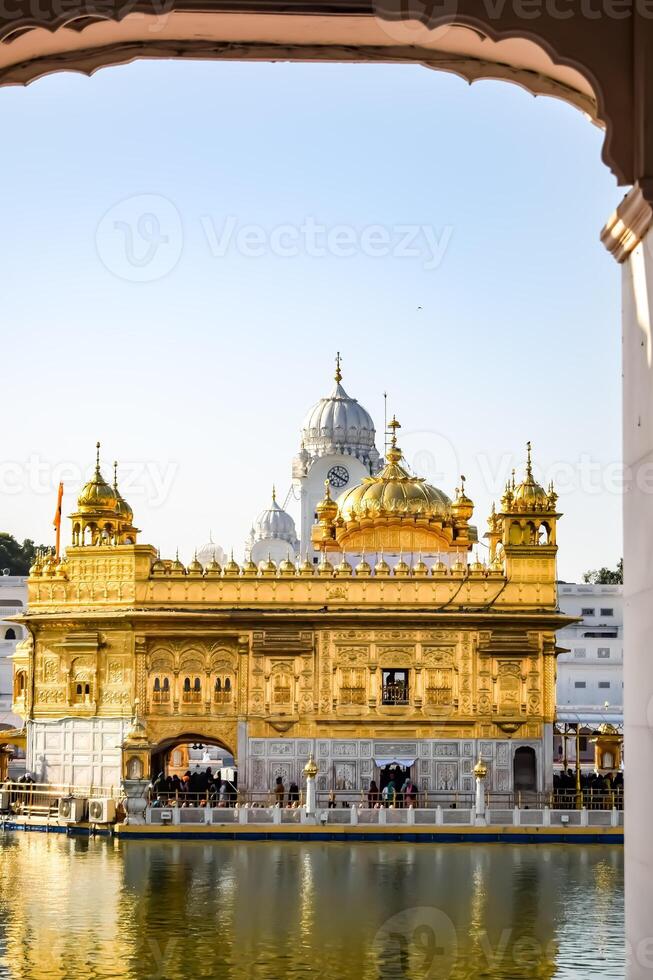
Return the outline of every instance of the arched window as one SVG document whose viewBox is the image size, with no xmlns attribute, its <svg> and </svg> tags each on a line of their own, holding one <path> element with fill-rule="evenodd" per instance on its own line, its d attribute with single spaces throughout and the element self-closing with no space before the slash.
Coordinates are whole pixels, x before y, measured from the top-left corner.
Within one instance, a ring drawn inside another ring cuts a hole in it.
<svg viewBox="0 0 653 980">
<path fill-rule="evenodd" d="M 196 692 L 200 692 L 201 690 L 201 682 L 199 677 L 196 677 L 194 681 L 194 691 Z"/>
<path fill-rule="evenodd" d="M 16 676 L 15 687 L 15 692 L 16 699 L 24 698 L 25 694 L 26 684 L 26 675 L 24 671 L 20 671 Z"/>
<path fill-rule="evenodd" d="M 183 687 L 184 693 L 192 691 L 191 690 L 191 682 L 189 677 L 185 677 L 184 683 Z"/>
<path fill-rule="evenodd" d="M 221 678 L 217 676 L 215 683 L 215 690 L 218 694 L 221 690 Z"/>
<path fill-rule="evenodd" d="M 159 693 L 161 690 L 161 685 L 160 678 L 156 677 L 154 681 L 153 690 L 155 693 Z"/>
<path fill-rule="evenodd" d="M 224 687 L 225 691 L 231 691 L 231 679 L 228 677 L 225 678 Z"/>
<path fill-rule="evenodd" d="M 14 628 L 8 628 L 5 633 L 5 640 L 16 640 L 16 632 Z"/>
<path fill-rule="evenodd" d="M 168 677 L 163 678 L 163 685 L 162 689 L 164 693 L 165 692 L 169 694 L 170 688 L 170 682 Z"/>
</svg>

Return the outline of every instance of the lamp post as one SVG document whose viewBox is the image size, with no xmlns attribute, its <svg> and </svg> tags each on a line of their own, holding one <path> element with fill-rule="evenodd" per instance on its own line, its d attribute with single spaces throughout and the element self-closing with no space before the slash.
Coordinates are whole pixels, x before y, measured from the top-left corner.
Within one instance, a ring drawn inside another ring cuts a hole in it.
<svg viewBox="0 0 653 980">
<path fill-rule="evenodd" d="M 315 815 L 316 809 L 316 785 L 315 778 L 318 772 L 318 768 L 312 753 L 311 753 L 307 762 L 304 768 L 304 773 L 306 777 L 306 795 L 305 812 L 307 817 L 311 817 Z"/>
<path fill-rule="evenodd" d="M 485 780 L 489 771 L 479 755 L 479 759 L 473 771 L 476 782 L 475 807 L 476 823 L 480 825 L 485 825 L 486 821 L 485 816 Z"/>
</svg>

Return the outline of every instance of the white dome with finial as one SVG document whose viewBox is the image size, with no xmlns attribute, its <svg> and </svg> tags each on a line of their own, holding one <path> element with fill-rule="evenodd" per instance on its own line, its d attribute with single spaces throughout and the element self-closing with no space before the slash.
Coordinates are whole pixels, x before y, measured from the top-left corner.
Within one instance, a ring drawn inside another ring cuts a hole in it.
<svg viewBox="0 0 653 980">
<path fill-rule="evenodd" d="M 302 426 L 302 452 L 318 457 L 334 454 L 350 455 L 360 460 L 374 472 L 378 468 L 379 454 L 375 444 L 375 427 L 370 414 L 360 405 L 356 399 L 349 396 L 342 386 L 341 360 L 338 352 L 336 360 L 335 387 L 329 396 L 320 399 L 307 413 Z"/>
<path fill-rule="evenodd" d="M 268 558 L 268 553 L 275 562 L 289 557 L 293 560 L 299 550 L 299 543 L 293 518 L 277 503 L 275 487 L 273 487 L 271 505 L 260 513 L 255 522 L 250 539 L 252 561 L 257 562 Z"/>
<path fill-rule="evenodd" d="M 213 541 L 211 532 L 208 542 L 197 549 L 196 558 L 205 569 L 211 562 L 215 561 L 222 566 L 225 564 L 226 556 L 224 549 Z"/>
</svg>

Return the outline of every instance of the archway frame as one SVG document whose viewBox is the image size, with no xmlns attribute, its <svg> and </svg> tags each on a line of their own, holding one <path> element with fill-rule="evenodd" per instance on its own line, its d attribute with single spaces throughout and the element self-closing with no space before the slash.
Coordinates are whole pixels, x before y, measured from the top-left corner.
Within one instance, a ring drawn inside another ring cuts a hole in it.
<svg viewBox="0 0 653 980">
<path fill-rule="evenodd" d="M 520 0 L 500 4 L 489 0 L 450 0 L 444 5 L 433 0 L 152 0 L 41 0 L 20 0 L 0 13 L 0 85 L 23 84 L 55 71 L 69 70 L 86 72 L 143 58 L 181 58 L 306 61 L 411 62 L 458 73 L 469 80 L 492 78 L 511 80 L 537 94 L 555 95 L 582 109 L 606 130 L 603 158 L 622 186 L 638 182 L 647 200 L 653 200 L 653 87 L 653 59 L 644 55 L 653 49 L 653 20 L 642 0 Z"/>
</svg>

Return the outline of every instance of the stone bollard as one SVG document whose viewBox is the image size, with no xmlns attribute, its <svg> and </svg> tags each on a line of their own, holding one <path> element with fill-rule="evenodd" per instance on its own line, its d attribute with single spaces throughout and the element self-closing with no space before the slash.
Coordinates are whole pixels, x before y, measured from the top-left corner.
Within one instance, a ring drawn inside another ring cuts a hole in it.
<svg viewBox="0 0 653 980">
<path fill-rule="evenodd" d="M 282 820 L 282 817 L 280 805 L 278 803 L 272 807 L 272 818 L 273 824 L 281 824 Z"/>
<path fill-rule="evenodd" d="M 520 826 L 521 821 L 520 820 L 520 811 L 518 806 L 515 806 L 513 810 L 513 826 Z"/>
<path fill-rule="evenodd" d="M 359 821 L 359 817 L 358 808 L 355 804 L 350 807 L 350 825 L 358 825 Z"/>
<path fill-rule="evenodd" d="M 436 825 L 443 825 L 443 811 L 441 805 L 437 805 L 435 812 L 435 821 Z"/>
<path fill-rule="evenodd" d="M 551 810 L 549 806 L 545 806 L 543 810 L 543 820 L 542 822 L 543 826 L 547 827 L 551 826 Z"/>
<path fill-rule="evenodd" d="M 611 813 L 611 821 L 610 823 L 611 827 L 619 827 L 619 811 L 613 807 Z"/>
<path fill-rule="evenodd" d="M 407 825 L 415 825 L 415 809 L 412 805 L 408 807 L 407 814 Z"/>
<path fill-rule="evenodd" d="M 580 817 L 580 827 L 589 827 L 588 810 L 584 805 L 581 810 Z"/>
</svg>

